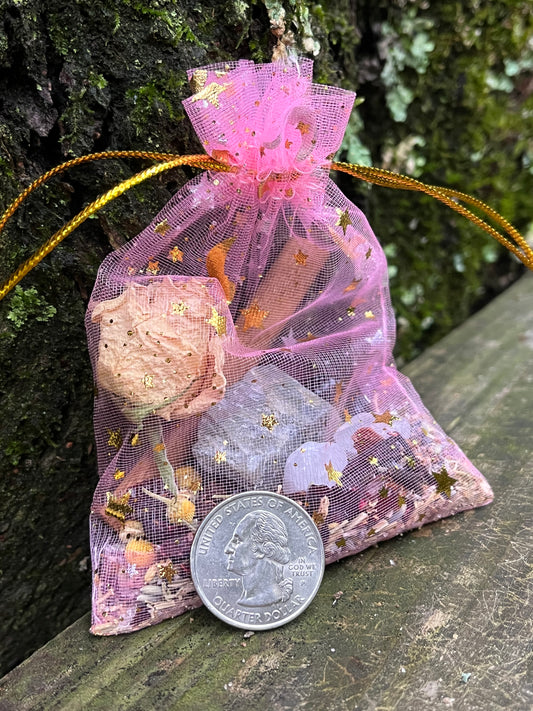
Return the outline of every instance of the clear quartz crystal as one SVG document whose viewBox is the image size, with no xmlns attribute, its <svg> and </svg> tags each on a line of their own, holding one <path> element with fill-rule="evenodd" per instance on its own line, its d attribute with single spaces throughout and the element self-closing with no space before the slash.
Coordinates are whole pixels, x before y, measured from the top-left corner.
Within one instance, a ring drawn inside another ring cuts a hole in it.
<svg viewBox="0 0 533 711">
<path fill-rule="evenodd" d="M 328 419 L 333 413 L 333 407 L 276 366 L 270 364 L 253 368 L 238 382 L 228 389 L 224 399 L 202 416 L 198 430 L 198 439 L 193 449 L 197 463 L 204 472 L 216 470 L 232 478 L 239 476 L 248 487 L 266 486 L 270 488 L 281 483 L 286 457 L 297 447 L 307 440 L 321 440 Z"/>
</svg>

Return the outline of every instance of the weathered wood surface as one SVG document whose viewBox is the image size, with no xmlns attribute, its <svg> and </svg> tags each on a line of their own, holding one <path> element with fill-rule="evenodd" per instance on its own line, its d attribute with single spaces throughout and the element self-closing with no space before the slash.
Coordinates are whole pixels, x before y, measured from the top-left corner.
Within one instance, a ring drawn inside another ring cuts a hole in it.
<svg viewBox="0 0 533 711">
<path fill-rule="evenodd" d="M 333 709 L 337 711 L 448 708 L 473 711 L 530 709 L 533 703 L 531 667 L 532 611 L 530 562 L 533 483 L 531 417 L 533 410 L 533 279 L 529 275 L 405 369 L 437 418 L 492 482 L 496 500 L 491 506 L 433 524 L 328 567 L 319 595 L 307 611 L 290 625 L 244 639 L 243 632 L 224 625 L 203 609 L 137 633 L 116 638 L 91 638 L 87 614 L 0 681 L 1 711 L 60 710 L 240 709 Z"/>
</svg>

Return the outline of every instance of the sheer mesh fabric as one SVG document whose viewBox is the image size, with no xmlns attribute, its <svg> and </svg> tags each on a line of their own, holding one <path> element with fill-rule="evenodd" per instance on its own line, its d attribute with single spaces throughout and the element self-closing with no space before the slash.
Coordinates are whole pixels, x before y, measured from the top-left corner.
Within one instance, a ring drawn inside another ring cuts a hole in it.
<svg viewBox="0 0 533 711">
<path fill-rule="evenodd" d="M 303 59 L 298 63 L 256 65 L 246 61 L 202 68 L 189 74 L 196 93 L 183 103 L 207 153 L 235 167 L 231 173 L 203 173 L 186 184 L 142 233 L 103 260 L 85 321 L 95 378 L 95 429 L 100 477 L 91 512 L 94 634 L 130 632 L 200 605 L 190 577 L 189 552 L 197 525 L 222 498 L 251 489 L 279 490 L 305 507 L 318 525 L 329 563 L 407 530 L 492 500 L 489 484 L 428 413 L 408 379 L 396 370 L 392 356 L 395 334 L 385 256 L 363 213 L 348 200 L 328 177 L 328 161 L 340 146 L 355 96 L 341 89 L 311 84 L 312 62 Z"/>
</svg>

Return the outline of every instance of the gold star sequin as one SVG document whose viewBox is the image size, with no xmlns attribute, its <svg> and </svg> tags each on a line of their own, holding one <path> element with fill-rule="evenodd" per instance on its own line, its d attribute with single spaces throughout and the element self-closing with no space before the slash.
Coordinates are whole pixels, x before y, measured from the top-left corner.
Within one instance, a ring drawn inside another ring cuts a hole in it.
<svg viewBox="0 0 533 711">
<path fill-rule="evenodd" d="M 301 121 L 296 125 L 296 129 L 299 130 L 302 136 L 307 134 L 310 130 L 310 125 Z"/>
<path fill-rule="evenodd" d="M 432 476 L 433 476 L 437 484 L 436 493 L 443 493 L 449 498 L 451 495 L 451 487 L 455 484 L 457 480 L 449 476 L 447 470 L 443 467 L 440 472 L 436 473 L 432 472 Z"/>
<path fill-rule="evenodd" d="M 216 331 L 218 336 L 222 336 L 226 334 L 226 317 L 220 315 L 215 307 L 211 307 L 212 314 L 210 318 L 205 321 L 214 327 Z"/>
<path fill-rule="evenodd" d="M 344 419 L 346 423 L 350 423 L 352 421 L 352 417 L 346 408 L 344 411 Z"/>
<path fill-rule="evenodd" d="M 378 466 L 379 462 L 378 458 L 374 456 L 370 458 L 369 459 L 369 463 L 374 466 Z"/>
<path fill-rule="evenodd" d="M 107 515 L 112 516 L 123 522 L 125 521 L 127 515 L 133 514 L 133 509 L 128 503 L 132 492 L 127 491 L 122 497 L 115 497 L 111 492 L 107 492 L 106 495 L 107 501 L 105 511 Z"/>
<path fill-rule="evenodd" d="M 393 415 L 388 410 L 381 414 L 372 413 L 374 418 L 374 423 L 384 423 L 390 426 L 394 420 L 400 419 Z"/>
<path fill-rule="evenodd" d="M 162 236 L 165 236 L 167 232 L 171 229 L 171 227 L 166 218 L 164 220 L 157 224 L 154 229 L 154 232 Z"/>
<path fill-rule="evenodd" d="M 339 218 L 335 224 L 337 226 L 341 226 L 344 235 L 346 235 L 346 230 L 349 225 L 353 225 L 351 220 L 347 208 L 344 212 L 340 208 L 336 208 L 336 211 L 339 216 Z"/>
<path fill-rule="evenodd" d="M 114 447 L 118 450 L 121 446 L 123 441 L 122 435 L 120 429 L 116 430 L 112 430 L 108 429 L 108 439 L 107 444 Z"/>
<path fill-rule="evenodd" d="M 293 255 L 295 260 L 296 264 L 300 265 L 305 266 L 309 255 L 305 254 L 299 249 L 297 253 Z"/>
<path fill-rule="evenodd" d="M 369 248 L 366 253 L 365 256 L 366 259 L 368 260 L 370 257 L 372 253 L 372 249 L 370 248 Z"/>
<path fill-rule="evenodd" d="M 171 304 L 172 310 L 172 314 L 180 315 L 180 316 L 184 314 L 186 310 L 190 307 L 183 302 L 184 301 L 180 301 L 176 303 L 172 302 Z"/>
<path fill-rule="evenodd" d="M 255 328 L 260 329 L 264 328 L 263 323 L 264 319 L 268 316 L 270 312 L 265 310 L 262 310 L 255 301 L 251 306 L 245 309 L 241 309 L 241 313 L 244 317 L 244 321 L 243 330 L 246 331 L 251 328 Z"/>
<path fill-rule="evenodd" d="M 371 310 L 367 311 L 365 311 L 364 316 L 368 319 L 374 319 L 375 317 L 375 316 Z"/>
<path fill-rule="evenodd" d="M 416 464 L 416 461 L 414 457 L 409 455 L 405 455 L 405 459 L 407 464 L 410 468 L 414 468 Z"/>
<path fill-rule="evenodd" d="M 201 100 L 205 100 L 218 109 L 219 107 L 219 95 L 225 91 L 228 85 L 226 84 L 221 85 L 216 82 L 212 82 L 205 86 L 197 92 L 191 97 L 191 102 L 196 102 Z"/>
<path fill-rule="evenodd" d="M 328 479 L 335 482 L 338 486 L 342 486 L 341 480 L 342 472 L 335 470 L 335 469 L 330 459 L 330 463 L 324 465 L 328 476 Z"/>
<path fill-rule="evenodd" d="M 339 381 L 335 383 L 335 394 L 333 402 L 334 404 L 338 404 L 342 396 L 343 390 L 343 385 L 342 381 Z"/>
<path fill-rule="evenodd" d="M 379 497 L 383 499 L 387 498 L 389 492 L 388 490 L 385 486 L 381 488 L 379 492 Z"/>
<path fill-rule="evenodd" d="M 354 306 L 351 306 L 347 308 L 347 315 L 351 318 L 353 318 L 355 315 L 356 311 Z"/>
<path fill-rule="evenodd" d="M 138 433 L 137 433 L 135 434 L 134 434 L 131 440 L 131 446 L 136 446 L 138 445 L 140 441 L 140 437 Z"/>
<path fill-rule="evenodd" d="M 125 471 L 118 469 L 117 468 L 114 474 L 114 479 L 117 480 L 123 479 L 125 475 Z"/>
<path fill-rule="evenodd" d="M 147 271 L 148 272 L 153 275 L 157 275 L 158 274 L 160 270 L 159 268 L 159 264 L 157 260 L 149 260 Z"/>
<path fill-rule="evenodd" d="M 159 577 L 167 581 L 167 583 L 171 583 L 178 571 L 174 568 L 171 561 L 164 564 L 162 563 L 158 564 L 159 572 Z"/>
<path fill-rule="evenodd" d="M 169 256 L 172 260 L 174 263 L 179 262 L 183 262 L 183 258 L 184 254 L 182 250 L 181 250 L 176 246 L 174 246 L 169 252 Z"/>
<path fill-rule="evenodd" d="M 217 450 L 214 456 L 214 461 L 217 463 L 227 462 L 226 455 L 226 451 L 223 451 Z"/>
<path fill-rule="evenodd" d="M 262 426 L 267 428 L 271 433 L 275 426 L 279 424 L 274 414 L 267 415 L 262 413 L 262 423 L 261 421 Z"/>
<path fill-rule="evenodd" d="M 159 443 L 153 447 L 153 450 L 156 454 L 165 450 L 165 444 L 163 443 Z"/>
<path fill-rule="evenodd" d="M 402 508 L 401 507 L 406 504 L 406 498 L 402 495 L 400 495 L 399 494 L 397 504 L 398 502 L 398 507 Z"/>
<path fill-rule="evenodd" d="M 154 376 L 149 374 L 145 374 L 143 378 L 143 383 L 146 389 L 155 387 L 154 386 Z"/>
</svg>

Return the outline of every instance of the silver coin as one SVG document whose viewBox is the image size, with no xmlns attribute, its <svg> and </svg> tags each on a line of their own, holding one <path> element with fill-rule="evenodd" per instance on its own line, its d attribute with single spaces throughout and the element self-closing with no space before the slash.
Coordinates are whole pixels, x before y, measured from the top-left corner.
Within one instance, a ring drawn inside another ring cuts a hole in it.
<svg viewBox="0 0 533 711">
<path fill-rule="evenodd" d="M 316 525 L 302 507 L 287 497 L 266 491 L 252 491 L 233 496 L 223 501 L 210 512 L 197 530 L 191 549 L 191 573 L 197 591 L 204 604 L 214 614 L 231 625 L 248 630 L 263 630 L 278 627 L 294 619 L 310 605 L 320 586 L 325 566 L 324 548 Z"/>
</svg>

